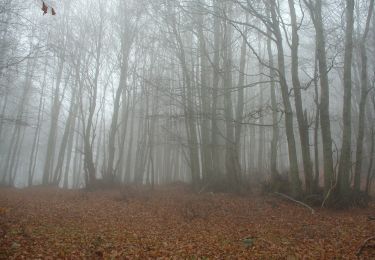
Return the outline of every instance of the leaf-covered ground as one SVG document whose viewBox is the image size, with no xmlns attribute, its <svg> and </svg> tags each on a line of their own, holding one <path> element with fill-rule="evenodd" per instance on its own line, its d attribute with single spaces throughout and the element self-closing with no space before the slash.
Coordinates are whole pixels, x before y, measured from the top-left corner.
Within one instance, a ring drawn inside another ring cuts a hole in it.
<svg viewBox="0 0 375 260">
<path fill-rule="evenodd" d="M 0 189 L 0 259 L 25 258 L 68 258 L 143 259 L 147 258 L 200 259 L 239 259 L 329 259 L 334 258 L 355 259 L 357 250 L 367 238 L 375 235 L 375 221 L 368 220 L 369 215 L 375 216 L 375 204 L 366 209 L 355 209 L 344 211 L 318 210 L 313 214 L 307 209 L 297 204 L 278 197 L 270 196 L 241 196 L 209 193 L 195 194 L 182 185 L 162 187 L 154 191 L 142 190 L 130 187 L 121 191 L 102 191 L 90 192 L 62 190 L 55 188 Z M 375 247 L 365 247 L 362 254 L 363 258 L 375 257 Z M 369 245 L 374 245 L 370 240 Z"/>
</svg>

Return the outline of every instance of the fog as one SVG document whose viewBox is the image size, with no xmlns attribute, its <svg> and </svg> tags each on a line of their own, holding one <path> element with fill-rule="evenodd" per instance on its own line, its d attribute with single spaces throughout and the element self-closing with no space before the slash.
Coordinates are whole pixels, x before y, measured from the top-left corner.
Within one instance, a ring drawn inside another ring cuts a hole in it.
<svg viewBox="0 0 375 260">
<path fill-rule="evenodd" d="M 226 1 L 196 0 L 185 1 L 171 0 L 136 1 L 130 0 L 87 0 L 43 1 L 0 0 L 0 179 L 3 186 L 24 187 L 38 185 L 52 185 L 67 189 L 108 187 L 132 183 L 151 186 L 182 182 L 190 184 L 195 191 L 218 191 L 243 192 L 261 184 L 263 188 L 301 198 L 307 194 L 321 194 L 323 200 L 348 202 L 355 192 L 369 194 L 374 171 L 374 61 L 375 21 L 371 19 L 373 1 L 253 1 L 231 0 Z"/>
</svg>

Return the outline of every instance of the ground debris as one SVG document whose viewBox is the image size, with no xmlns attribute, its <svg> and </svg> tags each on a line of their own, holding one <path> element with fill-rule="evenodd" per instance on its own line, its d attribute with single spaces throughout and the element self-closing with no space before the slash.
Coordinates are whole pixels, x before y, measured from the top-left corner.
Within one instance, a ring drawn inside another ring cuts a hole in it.
<svg viewBox="0 0 375 260">
<path fill-rule="evenodd" d="M 355 258 L 364 241 L 375 234 L 375 221 L 368 221 L 366 216 L 372 216 L 375 208 L 371 202 L 368 209 L 334 210 L 315 208 L 316 214 L 312 215 L 309 211 L 299 205 L 274 196 L 240 196 L 218 193 L 214 195 L 204 192 L 198 194 L 179 186 L 166 186 L 147 191 L 147 200 L 142 192 L 134 191 L 104 190 L 92 192 L 82 195 L 82 191 L 71 191 L 54 188 L 29 188 L 21 190 L 6 188 L 0 189 L 0 209 L 7 209 L 0 212 L 0 259 L 29 258 L 87 258 L 91 259 L 136 258 L 190 258 L 217 258 L 221 259 L 229 257 L 248 259 L 307 259 Z M 366 244 L 361 251 L 361 257 L 373 257 L 373 249 Z M 119 196 L 125 196 L 125 200 L 119 200 Z"/>
</svg>

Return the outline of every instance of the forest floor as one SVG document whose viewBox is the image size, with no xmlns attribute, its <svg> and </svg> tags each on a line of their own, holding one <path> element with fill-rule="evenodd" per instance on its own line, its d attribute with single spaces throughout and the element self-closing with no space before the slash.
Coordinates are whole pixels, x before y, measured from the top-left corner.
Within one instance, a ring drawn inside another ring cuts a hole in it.
<svg viewBox="0 0 375 260">
<path fill-rule="evenodd" d="M 25 258 L 60 258 L 117 259 L 121 258 L 136 259 L 156 258 L 191 259 L 300 259 L 304 257 L 308 259 L 356 259 L 356 253 L 366 239 L 375 235 L 375 221 L 368 220 L 369 215 L 375 216 L 375 203 L 371 203 L 369 208 L 338 211 L 317 208 L 314 215 L 306 208 L 295 203 L 276 196 L 216 194 L 210 193 L 195 194 L 183 185 L 173 185 L 157 188 L 153 191 L 132 187 L 122 190 L 86 192 L 41 187 L 21 189 L 0 188 L 0 259 Z M 375 257 L 374 243 L 370 241 L 370 247 L 364 247 L 362 254 L 363 259 Z"/>
</svg>

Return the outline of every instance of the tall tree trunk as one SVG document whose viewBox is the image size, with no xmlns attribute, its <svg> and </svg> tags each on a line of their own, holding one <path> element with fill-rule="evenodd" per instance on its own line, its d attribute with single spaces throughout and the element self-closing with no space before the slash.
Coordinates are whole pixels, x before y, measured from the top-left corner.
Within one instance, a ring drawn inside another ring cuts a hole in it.
<svg viewBox="0 0 375 260">
<path fill-rule="evenodd" d="M 21 98 L 17 111 L 17 113 L 14 128 L 12 132 L 13 133 L 10 142 L 4 168 L 3 169 L 3 174 L 1 182 L 6 184 L 12 185 L 12 178 L 13 168 L 15 163 L 16 155 L 19 149 L 20 141 L 21 127 L 21 123 L 23 120 L 24 113 L 31 87 L 32 83 L 32 79 L 36 62 L 36 61 L 29 60 L 27 63 L 26 68 L 25 80 Z"/>
<path fill-rule="evenodd" d="M 267 49 L 269 62 L 270 76 L 270 91 L 272 111 L 272 129 L 271 152 L 270 160 L 271 176 L 271 181 L 273 181 L 277 178 L 279 174 L 277 170 L 277 150 L 279 139 L 278 115 L 276 95 L 276 85 L 275 87 L 276 73 L 274 67 L 274 61 L 271 42 L 271 32 L 269 28 L 267 28 Z"/>
<path fill-rule="evenodd" d="M 313 81 L 314 81 L 315 100 L 316 110 L 315 118 L 314 131 L 314 162 L 315 166 L 314 187 L 315 191 L 319 191 L 320 174 L 319 153 L 319 131 L 320 111 L 319 98 L 318 79 L 318 62 L 317 51 L 317 47 L 315 46 L 315 51 L 314 72 L 314 77 Z"/>
<path fill-rule="evenodd" d="M 128 61 L 129 57 L 130 49 L 132 45 L 132 35 L 127 34 L 123 33 L 121 41 L 121 58 L 122 56 L 121 64 L 119 85 L 116 92 L 114 103 L 114 108 L 110 130 L 108 138 L 108 160 L 107 169 L 105 173 L 106 177 L 110 180 L 113 180 L 115 174 L 114 169 L 115 149 L 115 145 L 116 135 L 118 128 L 118 122 L 120 107 L 120 100 L 122 96 L 123 98 L 122 106 L 125 107 L 125 101 L 123 93 L 125 90 L 128 71 Z M 124 124 L 123 128 L 127 128 L 126 124 Z M 123 156 L 120 152 L 119 156 L 121 157 Z"/>
<path fill-rule="evenodd" d="M 7 108 L 10 89 L 9 84 L 6 84 L 5 89 L 5 95 L 4 100 L 2 105 L 0 121 L 0 145 L 3 142 L 2 137 L 4 125 L 4 119 L 6 108 Z M 9 83 L 8 81 L 7 83 Z"/>
<path fill-rule="evenodd" d="M 72 152 L 73 146 L 74 136 L 74 132 L 76 128 L 75 123 L 76 125 L 76 118 L 78 110 L 78 104 L 75 104 L 76 108 L 72 119 L 70 132 L 69 134 L 67 148 L 67 157 L 64 172 L 64 179 L 63 186 L 66 190 L 69 186 L 69 179 L 70 165 Z"/>
<path fill-rule="evenodd" d="M 240 178 L 241 172 L 238 155 L 238 150 L 235 145 L 234 127 L 235 125 L 233 116 L 232 91 L 232 43 L 231 45 L 232 37 L 232 27 L 229 22 L 226 22 L 225 27 L 223 42 L 224 70 L 224 115 L 225 119 L 226 139 L 225 166 L 226 164 L 226 174 L 232 188 L 236 188 L 240 183 Z M 227 14 L 230 18 L 232 14 L 232 6 L 230 2 L 226 7 Z"/>
<path fill-rule="evenodd" d="M 242 36 L 242 41 L 240 58 L 239 71 L 238 87 L 237 98 L 236 117 L 235 128 L 235 143 L 237 151 L 238 156 L 240 159 L 241 155 L 241 147 L 240 142 L 241 138 L 242 126 L 244 110 L 244 97 L 245 73 L 247 49 L 247 31 L 246 28 Z M 249 14 L 246 14 L 246 21 L 248 22 L 249 18 Z"/>
<path fill-rule="evenodd" d="M 131 115 L 130 128 L 129 138 L 129 142 L 127 151 L 127 155 L 125 165 L 125 175 L 124 179 L 125 183 L 129 183 L 131 180 L 131 169 L 132 157 L 133 141 L 134 135 L 135 115 L 136 111 L 135 104 L 136 94 L 134 89 L 133 100 Z"/>
<path fill-rule="evenodd" d="M 32 186 L 36 163 L 36 159 L 38 154 L 39 139 L 40 135 L 41 123 L 43 115 L 44 107 L 44 90 L 46 85 L 47 65 L 47 61 L 46 59 L 44 70 L 44 74 L 43 78 L 42 87 L 39 100 L 38 111 L 36 127 L 33 139 L 31 151 L 29 160 L 28 177 L 28 186 Z"/>
<path fill-rule="evenodd" d="M 316 0 L 315 4 L 310 0 L 304 0 L 304 1 L 308 8 L 315 27 L 316 35 L 317 54 L 319 63 L 319 69 L 321 90 L 320 97 L 320 120 L 322 137 L 323 147 L 324 169 L 324 191 L 326 195 L 334 184 L 333 156 L 331 131 L 329 109 L 329 90 L 328 71 L 326 55 L 324 30 L 322 14 L 322 0 Z"/>
<path fill-rule="evenodd" d="M 284 107 L 285 113 L 285 123 L 289 157 L 290 177 L 292 192 L 291 190 L 293 196 L 296 197 L 301 193 L 301 185 L 299 177 L 298 164 L 297 159 L 296 146 L 294 137 L 293 126 L 293 113 L 289 98 L 289 92 L 287 83 L 285 75 L 285 66 L 284 55 L 281 32 L 276 10 L 277 6 L 275 0 L 271 0 L 271 9 L 272 25 L 276 39 L 276 44 L 277 48 L 279 77 L 280 81 L 281 91 Z"/>
<path fill-rule="evenodd" d="M 82 154 L 80 145 L 81 140 L 79 132 L 81 127 L 80 120 L 77 120 L 77 125 L 75 129 L 75 132 L 77 132 L 75 139 L 74 150 L 73 169 L 73 184 L 73 188 L 78 188 L 79 186 L 79 179 L 81 175 L 81 162 Z"/>
<path fill-rule="evenodd" d="M 215 181 L 214 179 L 222 176 L 222 172 L 220 160 L 220 153 L 221 149 L 219 146 L 219 137 L 220 139 L 218 120 L 217 122 L 218 112 L 218 100 L 219 96 L 218 93 L 219 89 L 220 69 L 220 63 L 221 47 L 220 43 L 221 27 L 221 21 L 219 17 L 220 13 L 220 0 L 213 0 L 214 18 L 213 17 L 214 23 L 214 37 L 213 72 L 212 79 L 213 77 L 212 88 L 212 104 L 211 127 L 212 131 L 211 142 L 211 148 L 213 169 L 212 176 L 207 177 L 209 182 Z"/>
<path fill-rule="evenodd" d="M 263 109 L 264 101 L 264 91 L 263 93 L 264 84 L 262 83 L 263 79 L 264 69 L 262 62 L 258 64 L 259 74 L 259 82 L 260 80 L 259 89 L 259 108 L 258 108 L 260 112 L 259 117 L 259 125 L 258 129 L 259 133 L 258 140 L 258 153 L 257 172 L 259 180 L 263 179 L 262 178 L 263 173 L 264 169 L 264 158 L 265 130 L 263 124 L 264 126 L 264 113 Z M 258 51 L 261 57 L 263 56 L 263 52 L 261 44 L 261 37 L 259 33 L 258 35 Z"/>
<path fill-rule="evenodd" d="M 373 168 L 373 164 L 375 145 L 375 137 L 374 126 L 372 126 L 371 130 L 371 134 L 370 139 L 371 137 L 370 152 L 370 156 L 368 168 L 367 172 L 366 183 L 365 191 L 367 195 L 369 195 L 372 181 L 373 176 L 374 176 L 372 168 Z"/>
<path fill-rule="evenodd" d="M 351 138 L 352 134 L 351 113 L 352 108 L 351 104 L 352 94 L 351 96 L 352 82 L 351 69 L 352 63 L 353 41 L 354 8 L 354 0 L 346 0 L 346 19 L 345 42 L 344 67 L 344 89 L 343 116 L 343 134 L 342 141 L 341 154 L 339 163 L 338 176 L 338 183 L 337 190 L 338 194 L 341 199 L 345 200 L 348 195 L 350 187 L 350 174 L 352 166 L 351 157 Z"/>
<path fill-rule="evenodd" d="M 194 188 L 198 188 L 200 177 L 199 159 L 198 142 L 195 116 L 194 109 L 193 92 L 191 80 L 187 62 L 186 61 L 186 56 L 181 36 L 177 29 L 177 25 L 176 18 L 174 12 L 176 10 L 170 9 L 171 20 L 171 24 L 174 36 L 175 36 L 177 44 L 177 55 L 182 69 L 183 77 L 183 99 L 184 107 L 185 123 L 188 140 L 189 158 L 190 167 L 192 180 L 192 184 Z"/>
<path fill-rule="evenodd" d="M 43 185 L 49 184 L 51 180 L 51 175 L 53 170 L 55 153 L 57 133 L 59 113 L 60 113 L 60 107 L 61 103 L 60 96 L 60 88 L 62 77 L 65 60 L 64 53 L 63 51 L 60 58 L 59 56 L 59 60 L 55 90 L 54 92 L 51 113 L 51 120 L 48 138 L 45 162 L 43 170 L 43 177 L 42 181 Z"/>
<path fill-rule="evenodd" d="M 203 178 L 206 182 L 208 180 L 208 176 L 212 175 L 213 168 L 212 161 L 212 154 L 210 150 L 210 132 L 210 118 L 209 116 L 211 108 L 211 101 L 209 97 L 210 91 L 207 78 L 208 72 L 208 56 L 204 34 L 203 30 L 204 22 L 204 14 L 201 12 L 199 12 L 198 17 L 198 28 L 199 46 L 200 68 L 200 76 L 201 98 L 202 110 L 204 110 L 200 112 L 202 118 L 201 123 L 202 154 L 201 152 L 202 160 L 202 170 Z M 203 11 L 203 6 L 204 4 L 202 0 L 199 1 Z"/>
<path fill-rule="evenodd" d="M 310 154 L 310 150 L 308 126 L 307 118 L 304 117 L 303 106 L 301 92 L 301 86 L 299 78 L 299 72 L 298 49 L 299 43 L 298 28 L 296 14 L 293 0 L 288 0 L 289 6 L 292 29 L 292 43 L 291 47 L 292 65 L 292 78 L 295 101 L 296 112 L 300 138 L 304 170 L 305 180 L 305 187 L 307 193 L 311 193 L 313 187 L 312 167 L 312 163 Z"/>
<path fill-rule="evenodd" d="M 91 96 L 89 102 L 88 117 L 85 129 L 84 130 L 84 162 L 85 176 L 86 186 L 90 186 L 95 183 L 96 179 L 96 169 L 95 164 L 93 160 L 93 149 L 94 137 L 92 132 L 94 125 L 94 117 L 96 109 L 98 89 L 98 83 L 100 71 L 101 63 L 101 59 L 103 40 L 104 27 L 102 13 L 101 12 L 100 22 L 99 26 L 97 39 L 95 43 L 95 68 L 94 77 L 93 81 L 91 85 Z"/>
<path fill-rule="evenodd" d="M 370 26 L 370 23 L 373 11 L 374 0 L 370 0 L 370 4 L 367 17 L 365 29 L 361 40 L 360 41 L 360 49 L 361 71 L 361 96 L 359 108 L 358 131 L 356 153 L 356 160 L 354 182 L 354 188 L 356 191 L 360 191 L 361 175 L 362 171 L 363 153 L 363 146 L 365 123 L 365 116 L 366 102 L 368 94 L 368 87 L 367 64 L 366 41 Z"/>
<path fill-rule="evenodd" d="M 72 126 L 73 126 L 73 122 L 75 119 L 77 108 L 76 101 L 77 97 L 76 96 L 76 92 L 77 88 L 75 87 L 73 90 L 71 98 L 71 102 L 66 123 L 65 122 L 65 127 L 61 142 L 56 165 L 52 182 L 56 185 L 60 183 L 62 175 L 62 170 L 68 143 L 68 139 L 70 135 L 70 132 L 73 131 Z"/>
</svg>

